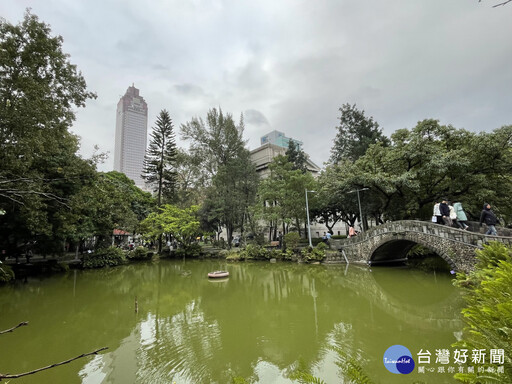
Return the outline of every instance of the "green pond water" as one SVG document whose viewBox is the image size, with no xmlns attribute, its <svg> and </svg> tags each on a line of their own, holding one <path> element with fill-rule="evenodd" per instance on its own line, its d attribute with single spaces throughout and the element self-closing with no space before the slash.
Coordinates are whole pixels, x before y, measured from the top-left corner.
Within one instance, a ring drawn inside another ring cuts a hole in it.
<svg viewBox="0 0 512 384">
<path fill-rule="evenodd" d="M 460 311 L 463 305 L 458 289 L 452 287 L 452 276 L 397 268 L 374 268 L 340 265 L 307 265 L 287 263 L 270 264 L 261 262 L 230 264 L 223 261 L 181 261 L 161 260 L 153 263 L 129 265 L 105 270 L 71 271 L 67 274 L 29 280 L 0 288 L 0 330 L 8 329 L 22 321 L 29 321 L 29 325 L 0 336 L 0 373 L 25 372 L 105 347 L 109 350 L 25 378 L 10 380 L 11 384 L 26 383 L 230 383 L 233 377 L 242 377 L 250 383 L 293 383 L 288 374 L 300 364 L 327 383 L 349 382 L 337 363 L 340 356 L 331 347 L 339 347 L 347 358 L 358 364 L 374 383 L 453 383 L 452 373 L 420 372 L 416 369 L 409 375 L 392 374 L 383 365 L 383 354 L 390 346 L 398 344 L 408 347 L 415 359 L 421 349 L 432 352 L 432 368 L 436 349 L 450 349 L 462 327 Z M 230 278 L 210 281 L 206 273 L 220 269 L 230 271 Z M 135 313 L 135 297 L 139 312 Z"/>
</svg>

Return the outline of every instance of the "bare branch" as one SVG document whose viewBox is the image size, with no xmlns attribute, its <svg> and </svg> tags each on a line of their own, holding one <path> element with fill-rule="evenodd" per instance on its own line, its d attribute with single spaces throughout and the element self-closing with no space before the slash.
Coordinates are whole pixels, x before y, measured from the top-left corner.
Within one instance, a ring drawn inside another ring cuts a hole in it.
<svg viewBox="0 0 512 384">
<path fill-rule="evenodd" d="M 0 195 L 7 198 L 22 205 L 25 205 L 20 201 L 12 197 L 15 196 L 20 198 L 24 195 L 28 195 L 30 194 L 42 196 L 54 201 L 65 206 L 70 209 L 72 208 L 65 202 L 70 200 L 56 195 L 52 193 L 35 191 L 33 190 L 28 190 L 6 189 L 0 189 Z"/>
<path fill-rule="evenodd" d="M 108 349 L 108 347 L 103 347 L 92 352 L 83 354 L 67 360 L 37 369 L 28 372 L 17 374 L 0 374 L 0 381 L 3 379 L 12 379 L 21 377 L 37 373 L 41 371 L 56 367 L 62 365 L 66 364 L 78 359 L 88 356 L 92 355 L 96 355 L 100 352 L 104 350 Z"/>
<path fill-rule="evenodd" d="M 492 6 L 494 8 L 501 6 L 503 6 L 511 2 L 512 2 L 512 0 L 507 0 L 503 2 Z M 481 1 L 483 0 L 479 0 L 479 4 Z"/>
<path fill-rule="evenodd" d="M 21 201 L 13 198 L 12 196 L 6 195 L 2 193 L 0 193 L 0 196 L 4 197 L 8 199 L 21 205 L 23 205 L 25 204 Z"/>
<path fill-rule="evenodd" d="M 7 333 L 12 332 L 19 327 L 28 325 L 28 323 L 27 321 L 19 323 L 17 326 L 16 326 L 6 330 L 2 331 L 0 331 L 0 334 L 4 334 Z"/>
<path fill-rule="evenodd" d="M 505 1 L 501 3 L 494 5 L 493 8 L 495 8 L 499 6 L 503 6 L 511 2 L 512 0 L 509 0 Z"/>
</svg>

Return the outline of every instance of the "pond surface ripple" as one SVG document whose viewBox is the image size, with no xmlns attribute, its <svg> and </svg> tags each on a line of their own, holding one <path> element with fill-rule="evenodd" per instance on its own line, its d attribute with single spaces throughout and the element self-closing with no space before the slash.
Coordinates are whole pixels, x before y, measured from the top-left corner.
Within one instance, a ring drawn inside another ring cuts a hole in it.
<svg viewBox="0 0 512 384">
<path fill-rule="evenodd" d="M 331 347 L 342 349 L 346 359 L 356 360 L 374 383 L 409 383 L 417 380 L 426 383 L 453 383 L 452 374 L 421 374 L 416 371 L 408 375 L 394 375 L 386 370 L 382 361 L 385 350 L 395 344 L 405 345 L 414 355 L 421 349 L 435 350 L 450 347 L 462 327 L 460 311 L 463 304 L 458 290 L 452 286 L 450 276 L 405 269 L 373 268 L 339 265 L 335 266 L 257 263 L 228 264 L 222 261 L 181 261 L 161 260 L 155 263 L 130 265 L 111 269 L 90 271 L 71 271 L 66 275 L 35 279 L 0 288 L 0 329 L 7 329 L 23 321 L 29 321 L 30 325 L 0 336 L 0 372 L 24 372 L 107 346 L 108 350 L 99 355 L 78 360 L 72 363 L 14 381 L 16 383 L 187 383 L 230 383 L 235 376 L 244 378 L 249 383 L 292 383 L 288 376 L 295 367 L 302 366 L 328 383 L 343 382 L 344 374 L 336 363 L 340 357 Z M 230 271 L 230 278 L 217 281 L 207 278 L 207 272 L 221 269 Z M 135 313 L 135 299 L 139 304 Z"/>
</svg>

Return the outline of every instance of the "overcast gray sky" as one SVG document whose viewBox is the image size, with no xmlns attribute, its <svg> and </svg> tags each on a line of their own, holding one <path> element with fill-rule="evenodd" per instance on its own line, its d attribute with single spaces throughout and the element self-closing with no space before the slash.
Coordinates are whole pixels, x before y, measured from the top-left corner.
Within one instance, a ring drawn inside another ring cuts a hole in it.
<svg viewBox="0 0 512 384">
<path fill-rule="evenodd" d="M 154 125 L 157 114 L 164 108 L 169 110 L 177 132 L 178 145 L 185 145 L 179 138 L 179 126 L 194 117 L 204 117 L 209 109 L 220 106 L 224 112 L 232 113 L 236 120 L 244 112 L 246 127 L 245 134 L 250 150 L 259 147 L 259 137 L 275 129 L 304 142 L 304 149 L 319 166 L 327 160 L 338 122 L 339 108 L 344 103 L 355 104 L 378 122 L 387 136 L 399 128 L 412 128 L 423 118 L 437 118 L 443 123 L 474 131 L 488 131 L 512 123 L 512 4 L 492 9 L 499 1 L 479 0 L 326 0 L 322 1 L 288 0 L 150 0 L 5 0 L 0 2 L 0 15 L 12 23 L 20 22 L 27 7 L 52 27 L 53 34 L 64 37 L 64 49 L 82 72 L 90 90 L 97 93 L 98 99 L 89 101 L 85 109 L 79 109 L 73 131 L 81 137 L 83 156 L 90 156 L 96 143 L 111 156 L 100 170 L 111 170 L 113 165 L 116 106 L 120 97 L 133 82 L 149 105 L 149 128 Z"/>
</svg>

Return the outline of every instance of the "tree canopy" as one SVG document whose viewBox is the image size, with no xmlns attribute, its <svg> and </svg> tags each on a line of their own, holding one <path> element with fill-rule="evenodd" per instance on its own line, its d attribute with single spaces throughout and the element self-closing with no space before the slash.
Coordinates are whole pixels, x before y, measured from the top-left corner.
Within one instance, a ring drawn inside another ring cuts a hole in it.
<svg viewBox="0 0 512 384">
<path fill-rule="evenodd" d="M 432 215 L 432 206 L 437 199 L 445 198 L 453 202 L 460 201 L 471 216 L 476 217 L 479 213 L 484 202 L 492 202 L 498 213 L 509 222 L 512 216 L 512 208 L 507 200 L 512 188 L 511 170 L 512 166 L 512 126 L 506 126 L 490 132 L 475 133 L 440 124 L 437 120 L 428 119 L 420 122 L 412 129 L 401 129 L 394 133 L 389 144 L 377 143 L 369 146 L 365 154 L 353 162 L 347 161 L 329 166 L 326 170 L 330 176 L 322 183 L 329 193 L 338 196 L 337 206 L 343 206 L 341 202 L 347 198 L 341 191 L 365 187 L 371 189 L 365 193 L 363 210 L 373 215 L 378 222 L 383 216 L 389 220 L 421 218 L 426 219 Z"/>
<path fill-rule="evenodd" d="M 383 134 L 377 122 L 372 119 L 374 118 L 365 116 L 364 110 L 357 109 L 356 105 L 351 105 L 347 103 L 338 108 L 341 114 L 339 118 L 340 124 L 337 128 L 337 132 L 333 146 L 331 150 L 331 162 L 336 163 L 344 159 L 348 159 L 354 161 L 363 156 L 370 145 L 379 142 L 387 146 L 388 140 Z"/>
<path fill-rule="evenodd" d="M 244 232 L 244 226 L 250 218 L 249 207 L 254 203 L 258 180 L 255 168 L 251 161 L 249 152 L 245 147 L 243 136 L 244 124 L 242 115 L 238 124 L 235 123 L 231 114 L 225 114 L 220 110 L 214 108 L 207 113 L 206 123 L 201 119 L 195 118 L 181 127 L 182 137 L 190 141 L 190 152 L 193 157 L 202 160 L 203 169 L 202 173 L 207 176 L 202 180 L 208 180 L 202 212 L 203 216 L 202 222 L 208 225 L 207 231 L 213 226 L 219 230 L 221 225 L 226 229 L 228 245 L 231 244 L 233 232 L 237 229 Z"/>
</svg>

